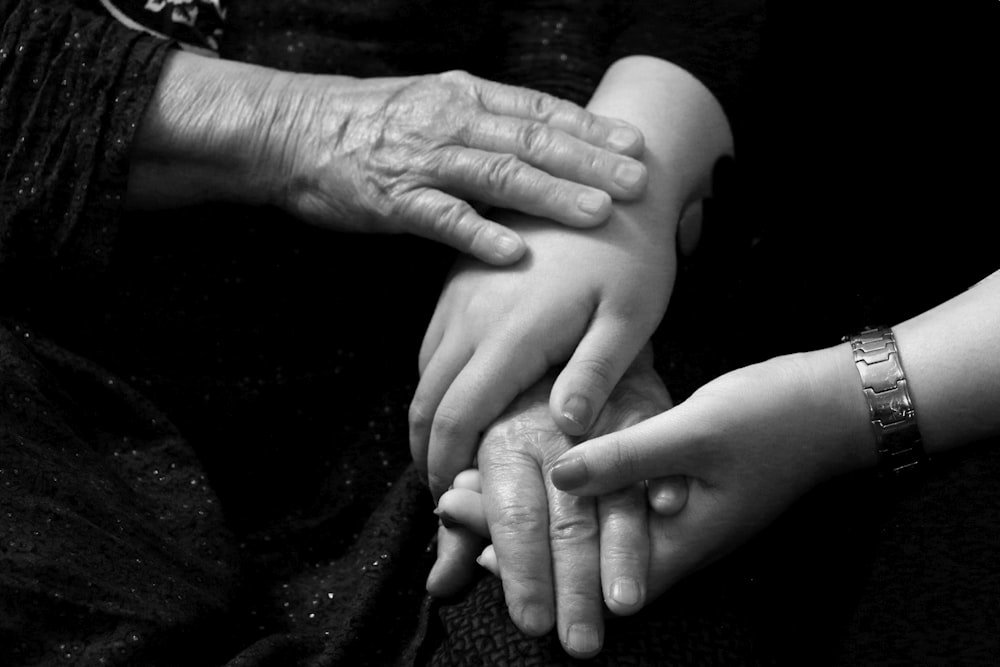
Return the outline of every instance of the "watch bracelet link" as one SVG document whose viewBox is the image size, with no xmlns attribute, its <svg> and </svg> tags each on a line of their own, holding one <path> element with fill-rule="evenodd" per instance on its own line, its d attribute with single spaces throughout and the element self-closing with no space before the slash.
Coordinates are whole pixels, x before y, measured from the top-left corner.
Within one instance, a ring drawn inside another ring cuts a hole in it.
<svg viewBox="0 0 1000 667">
<path fill-rule="evenodd" d="M 908 388 L 895 338 L 891 329 L 886 326 L 867 329 L 845 339 L 850 342 L 856 367 L 860 376 L 864 393 L 869 407 L 872 429 L 875 436 L 879 468 L 882 473 L 897 476 L 907 475 L 919 468 L 926 460 L 915 412 Z"/>
</svg>

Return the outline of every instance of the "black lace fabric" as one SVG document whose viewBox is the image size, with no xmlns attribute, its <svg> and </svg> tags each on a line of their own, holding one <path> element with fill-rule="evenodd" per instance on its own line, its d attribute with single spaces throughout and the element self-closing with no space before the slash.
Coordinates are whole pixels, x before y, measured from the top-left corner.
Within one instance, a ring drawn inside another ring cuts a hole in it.
<svg viewBox="0 0 1000 667">
<path fill-rule="evenodd" d="M 0 665 L 281 666 L 573 664 L 553 637 L 526 639 L 508 620 L 499 583 L 486 575 L 457 600 L 430 601 L 422 587 L 433 558 L 435 525 L 429 495 L 408 463 L 406 409 L 416 383 L 416 351 L 453 253 L 419 238 L 343 236 L 305 227 L 275 211 L 216 205 L 166 214 L 121 211 L 131 140 L 169 45 L 120 26 L 96 2 L 0 0 L 0 589 Z M 696 575 L 633 619 L 609 619 L 605 650 L 594 665 L 872 664 L 889 657 L 909 665 L 939 658 L 974 664 L 997 652 L 996 483 L 1000 457 L 987 446 L 945 462 L 920 491 L 897 499 L 857 479 L 818 491 L 747 548 Z M 737 123 L 742 122 L 762 14 L 756 3 L 525 1 L 230 1 L 220 55 L 298 71 L 380 76 L 462 69 L 584 101 L 611 58 L 638 52 L 675 59 L 709 84 Z M 677 401 L 706 380 L 776 344 L 757 324 L 782 317 L 764 305 L 784 282 L 752 282 L 753 273 L 777 275 L 790 261 L 766 240 L 718 253 L 710 241 L 682 270 L 668 320 L 657 338 L 657 363 Z M 804 340 L 826 340 L 836 316 L 859 317 L 854 292 L 828 312 L 808 296 L 815 283 L 835 282 L 816 269 L 798 273 L 797 323 Z M 815 187 L 788 205 L 801 212 Z M 716 216 L 709 230 L 742 223 Z"/>
</svg>

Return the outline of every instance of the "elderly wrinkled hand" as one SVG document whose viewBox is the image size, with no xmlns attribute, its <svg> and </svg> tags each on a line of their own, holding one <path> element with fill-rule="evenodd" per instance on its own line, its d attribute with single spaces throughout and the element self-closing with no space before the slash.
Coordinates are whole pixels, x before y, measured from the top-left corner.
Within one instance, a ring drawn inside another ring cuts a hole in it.
<svg viewBox="0 0 1000 667">
<path fill-rule="evenodd" d="M 525 245 L 516 233 L 481 214 L 473 204 L 500 206 L 574 226 L 589 227 L 602 223 L 610 215 L 612 198 L 632 199 L 640 195 L 645 187 L 645 166 L 631 156 L 641 154 L 644 142 L 639 131 L 629 124 L 591 114 L 575 104 L 536 91 L 493 83 L 459 71 L 437 75 L 384 79 L 291 75 L 283 85 L 284 113 L 264 160 L 277 166 L 281 206 L 314 223 L 357 231 L 408 232 L 441 241 L 491 263 L 508 263 L 520 257 Z"/>
<path fill-rule="evenodd" d="M 648 513 L 646 487 L 640 482 L 597 499 L 574 497 L 558 490 L 549 482 L 548 471 L 561 454 L 570 451 L 574 440 L 556 427 L 546 404 L 550 378 L 527 391 L 485 434 L 478 456 L 481 483 L 470 471 L 457 476 L 454 488 L 442 497 L 437 511 L 446 521 L 439 531 L 439 557 L 427 583 L 431 593 L 446 596 L 466 584 L 470 572 L 466 561 L 483 546 L 473 535 L 493 540 L 483 565 L 494 555 L 512 620 L 522 631 L 535 636 L 549 631 L 555 622 L 562 645 L 572 655 L 583 658 L 599 652 L 603 641 L 603 602 L 616 615 L 637 612 L 647 600 L 647 574 L 662 565 L 654 560 L 663 548 L 650 542 L 649 523 L 680 510 L 686 499 L 686 482 L 681 478 L 660 481 L 653 495 L 663 515 Z M 651 365 L 651 355 L 646 351 L 624 377 L 595 424 L 600 433 L 631 425 L 670 406 L 670 398 Z"/>
</svg>

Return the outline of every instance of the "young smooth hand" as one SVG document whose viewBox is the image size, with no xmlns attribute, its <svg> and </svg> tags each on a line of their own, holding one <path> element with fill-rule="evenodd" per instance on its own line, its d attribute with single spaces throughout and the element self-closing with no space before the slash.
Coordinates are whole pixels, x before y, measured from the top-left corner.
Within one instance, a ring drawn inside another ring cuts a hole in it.
<svg viewBox="0 0 1000 667">
<path fill-rule="evenodd" d="M 614 387 L 658 325 L 666 309 L 676 273 L 677 229 L 710 189 L 712 167 L 730 148 L 728 125 L 718 105 L 704 87 L 684 71 L 656 58 L 629 58 L 610 68 L 588 108 L 636 122 L 646 137 L 644 160 L 650 177 L 648 192 L 640 201 L 616 204 L 610 222 L 596 229 L 566 230 L 525 215 L 505 213 L 500 219 L 523 236 L 531 249 L 517 266 L 496 269 L 462 259 L 447 282 L 425 336 L 419 359 L 421 378 L 410 410 L 410 443 L 416 466 L 426 472 L 436 499 L 459 472 L 470 465 L 482 431 L 519 395 L 555 366 L 566 364 L 553 386 L 550 405 L 555 423 L 568 434 L 586 433 Z"/>
<path fill-rule="evenodd" d="M 550 472 L 553 486 L 582 498 L 606 494 L 649 478 L 682 475 L 689 484 L 684 507 L 670 516 L 650 515 L 651 554 L 650 597 L 660 594 L 684 576 L 732 550 L 769 523 L 809 489 L 835 475 L 874 464 L 874 438 L 867 417 L 867 409 L 848 344 L 828 349 L 781 357 L 728 373 L 706 384 L 683 403 L 637 425 L 584 442 L 562 456 Z"/>
</svg>

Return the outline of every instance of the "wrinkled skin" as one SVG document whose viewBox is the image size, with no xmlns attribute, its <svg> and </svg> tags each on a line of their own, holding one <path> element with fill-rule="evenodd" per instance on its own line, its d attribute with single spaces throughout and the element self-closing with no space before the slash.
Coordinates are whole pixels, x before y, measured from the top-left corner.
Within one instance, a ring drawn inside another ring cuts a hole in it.
<svg viewBox="0 0 1000 667">
<path fill-rule="evenodd" d="M 315 224 L 355 231 L 412 233 L 446 243 L 490 263 L 503 264 L 519 259 L 525 249 L 523 241 L 514 233 L 481 214 L 474 204 L 501 206 L 575 226 L 597 226 L 611 214 L 611 197 L 627 199 L 639 196 L 645 187 L 645 167 L 629 155 L 640 155 L 644 146 L 640 132 L 626 123 L 596 116 L 573 104 L 542 93 L 489 82 L 459 71 L 407 78 L 353 79 L 348 77 L 297 75 L 275 77 L 274 84 L 282 104 L 263 144 L 262 165 L 277 165 L 278 205 Z"/>
<path fill-rule="evenodd" d="M 450 595 L 466 584 L 474 569 L 469 564 L 488 538 L 492 540 L 479 562 L 501 576 L 511 618 L 521 630 L 533 636 L 548 632 L 555 623 L 562 644 L 571 655 L 584 658 L 596 654 L 602 645 L 604 605 L 615 614 L 632 614 L 663 588 L 653 574 L 662 568 L 666 546 L 657 543 L 660 522 L 683 509 L 688 488 L 683 477 L 659 480 L 649 492 L 659 500 L 661 514 L 648 512 L 646 487 L 641 482 L 598 498 L 575 497 L 557 490 L 550 482 L 548 473 L 555 461 L 573 446 L 573 440 L 557 428 L 546 406 L 551 377 L 524 393 L 485 434 L 478 456 L 479 476 L 469 470 L 457 476 L 454 488 L 442 496 L 438 511 L 444 522 L 439 531 L 438 559 L 427 583 L 433 595 Z M 670 407 L 670 398 L 652 367 L 648 350 L 626 374 L 594 426 L 600 433 L 626 427 Z"/>
</svg>

